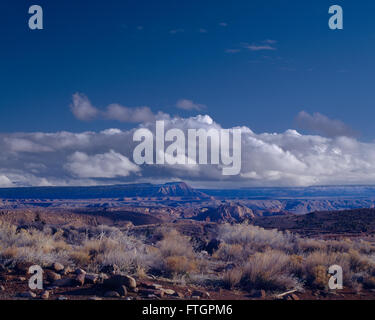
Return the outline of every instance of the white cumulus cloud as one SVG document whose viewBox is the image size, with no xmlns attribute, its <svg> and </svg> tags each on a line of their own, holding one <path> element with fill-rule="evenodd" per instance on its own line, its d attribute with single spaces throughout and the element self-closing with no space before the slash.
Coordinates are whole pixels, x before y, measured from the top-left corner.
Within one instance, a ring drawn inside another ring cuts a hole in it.
<svg viewBox="0 0 375 320">
<path fill-rule="evenodd" d="M 82 94 L 77 93 L 73 95 L 73 101 L 71 105 L 71 108 L 72 112 L 76 118 L 83 121 L 87 121 L 92 120 L 97 117 L 98 113 L 99 115 L 99 110 L 94 107 L 86 96 Z"/>
<path fill-rule="evenodd" d="M 105 115 L 108 119 L 115 120 L 122 122 L 135 123 L 154 121 L 156 117 L 155 116 L 150 109 L 150 108 L 145 106 L 143 107 L 130 108 L 122 106 L 118 104 L 110 104 L 107 108 Z"/>
<path fill-rule="evenodd" d="M 136 172 L 140 171 L 139 167 L 132 163 L 128 158 L 117 152 L 110 150 L 108 153 L 91 155 L 81 152 L 76 152 L 68 158 L 68 162 L 65 166 L 71 173 L 81 178 L 105 178 L 126 177 L 132 172 Z"/>
<path fill-rule="evenodd" d="M 206 108 L 206 106 L 202 104 L 198 104 L 193 102 L 192 100 L 185 99 L 181 99 L 177 101 L 176 106 L 178 108 L 184 110 L 192 111 L 193 110 L 200 111 Z"/>
<path fill-rule="evenodd" d="M 297 186 L 343 184 L 375 184 L 375 142 L 363 142 L 354 137 L 334 134 L 327 135 L 306 135 L 293 130 L 277 133 L 256 133 L 246 126 L 239 127 L 242 133 L 242 162 L 240 174 L 235 176 L 222 176 L 222 167 L 215 165 L 199 165 L 195 166 L 175 165 L 134 165 L 133 150 L 139 143 L 133 141 L 133 135 L 136 129 L 142 127 L 155 133 L 155 122 L 144 122 L 133 129 L 125 130 L 113 128 L 97 132 L 88 132 L 74 133 L 65 131 L 52 133 L 35 132 L 27 133 L 0 133 L 0 187 L 14 186 L 83 185 L 108 184 L 144 181 L 167 181 L 184 180 L 197 186 L 210 184 L 214 187 L 269 186 Z M 165 131 L 176 127 L 186 133 L 188 129 L 219 129 L 223 127 L 206 114 L 194 117 L 182 118 L 178 117 L 170 118 L 165 116 Z"/>
<path fill-rule="evenodd" d="M 101 110 L 92 105 L 91 101 L 84 95 L 79 93 L 73 94 L 73 101 L 71 105 L 71 110 L 74 116 L 78 119 L 84 121 L 88 121 L 98 119 L 104 119 L 113 120 L 126 123 L 140 123 L 152 121 L 156 119 L 167 117 L 168 115 L 164 114 L 161 112 L 154 114 L 149 107 L 145 106 L 137 107 L 126 107 L 116 103 L 108 105 L 104 110 Z"/>
</svg>

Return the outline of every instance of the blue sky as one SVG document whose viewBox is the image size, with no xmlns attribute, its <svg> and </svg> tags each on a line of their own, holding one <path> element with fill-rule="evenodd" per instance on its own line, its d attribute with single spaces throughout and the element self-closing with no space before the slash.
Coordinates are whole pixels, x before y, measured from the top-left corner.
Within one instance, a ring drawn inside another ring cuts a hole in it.
<svg viewBox="0 0 375 320">
<path fill-rule="evenodd" d="M 344 184 L 375 184 L 375 134 L 373 122 L 375 115 L 375 62 L 375 1 L 321 0 L 310 1 L 302 0 L 188 0 L 137 0 L 17 1 L 3 0 L 0 12 L 0 151 L 0 187 L 21 186 L 86 185 L 144 182 L 184 181 L 198 187 L 298 186 Z M 223 176 L 220 167 L 212 164 L 192 166 L 154 165 L 135 165 L 133 131 L 140 125 L 154 131 L 156 119 L 164 119 L 167 128 L 179 128 L 184 131 L 190 128 L 242 128 L 241 154 L 241 172 L 234 176 Z M 35 4 L 44 9 L 44 30 L 28 29 L 28 7 Z M 328 26 L 330 5 L 341 5 L 344 12 L 344 29 L 332 31 Z"/>
<path fill-rule="evenodd" d="M 294 120 L 299 111 L 319 112 L 333 119 L 340 119 L 367 140 L 374 140 L 373 119 L 375 115 L 374 97 L 375 7 L 374 1 L 268 1 L 264 0 L 242 1 L 147 1 L 143 0 L 121 1 L 47 1 L 41 0 L 35 1 L 44 8 L 44 31 L 30 31 L 27 26 L 29 1 L 4 1 L 1 9 L 0 92 L 0 123 L 2 132 L 67 130 L 71 131 L 100 130 L 110 127 L 126 128 L 126 124 L 104 121 L 81 122 L 75 119 L 69 108 L 74 92 L 81 92 L 88 96 L 95 106 L 102 108 L 111 103 L 119 103 L 128 107 L 149 106 L 152 110 L 187 116 L 195 114 L 175 108 L 178 99 L 188 99 L 207 106 L 204 111 L 225 127 L 246 125 L 256 132 L 278 132 L 297 127 Z M 328 7 L 333 4 L 342 5 L 344 12 L 344 30 L 334 32 L 328 28 Z M 275 50 L 252 50 L 246 47 L 268 45 Z"/>
</svg>

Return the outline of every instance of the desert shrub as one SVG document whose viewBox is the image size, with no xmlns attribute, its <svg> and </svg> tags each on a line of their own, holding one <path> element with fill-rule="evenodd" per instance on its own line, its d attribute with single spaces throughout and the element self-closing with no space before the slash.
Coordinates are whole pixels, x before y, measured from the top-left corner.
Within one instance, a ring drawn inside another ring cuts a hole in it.
<svg viewBox="0 0 375 320">
<path fill-rule="evenodd" d="M 280 251 L 270 250 L 265 252 L 259 252 L 250 257 L 247 263 L 245 264 L 241 281 L 242 286 L 248 289 L 262 289 L 274 291 L 277 290 L 285 290 L 297 286 L 297 281 L 290 272 L 290 256 Z"/>
<path fill-rule="evenodd" d="M 311 268 L 311 285 L 313 285 L 313 286 L 321 289 L 325 289 L 327 287 L 329 280 L 330 277 L 328 273 L 327 272 L 327 267 L 326 267 L 323 265 L 317 265 Z"/>
<path fill-rule="evenodd" d="M 327 286 L 329 277 L 328 270 L 329 266 L 336 264 L 342 266 L 344 279 L 344 285 L 350 287 L 358 287 L 359 283 L 356 274 L 365 274 L 360 279 L 375 276 L 375 253 L 374 243 L 368 241 L 347 239 L 339 240 L 328 240 L 305 238 L 273 230 L 268 230 L 248 225 L 232 225 L 226 224 L 219 228 L 219 238 L 222 243 L 212 257 L 220 261 L 234 262 L 243 269 L 242 284 L 247 273 L 247 283 L 257 287 L 265 286 L 272 287 L 278 287 L 271 284 L 274 279 L 271 275 L 276 274 L 275 279 L 288 279 L 297 277 L 308 286 L 322 288 Z M 275 253 L 272 257 L 263 257 L 261 253 L 272 252 L 282 252 L 285 258 L 280 255 L 281 262 L 270 263 L 269 271 L 263 272 L 268 266 L 267 260 L 277 259 Z M 227 286 L 231 283 L 232 274 L 225 274 Z M 284 258 L 289 261 L 286 265 L 282 262 Z M 271 267 L 274 263 L 277 267 Z"/>
<path fill-rule="evenodd" d="M 97 233 L 93 230 L 94 238 L 84 241 L 82 245 L 76 249 L 79 253 L 78 258 L 84 259 L 80 262 L 86 262 L 89 269 L 95 271 L 106 265 L 116 265 L 120 270 L 133 273 L 140 268 L 147 270 L 152 263 L 152 256 L 143 241 L 132 236 L 115 228 L 108 228 L 100 227 L 101 231 Z M 70 255 L 73 259 L 78 257 L 74 255 Z"/>
<path fill-rule="evenodd" d="M 333 240 L 327 241 L 327 251 L 336 252 L 347 252 L 351 249 L 353 245 L 351 240 L 349 239 L 344 239 L 340 241 L 336 240 Z"/>
<path fill-rule="evenodd" d="M 322 288 L 326 288 L 328 284 L 328 280 L 330 276 L 328 273 L 328 268 L 332 265 L 338 265 L 342 267 L 344 280 L 344 285 L 350 286 L 353 273 L 352 272 L 350 266 L 350 258 L 347 253 L 343 253 L 320 251 L 315 251 L 305 257 L 303 264 L 303 274 L 304 278 L 309 286 L 314 287 Z"/>
<path fill-rule="evenodd" d="M 366 254 L 369 255 L 375 253 L 375 244 L 368 241 L 366 241 L 361 239 L 357 241 L 352 243 L 352 248 L 356 250 L 362 254 Z"/>
<path fill-rule="evenodd" d="M 1 255 L 3 259 L 10 260 L 15 259 L 18 253 L 18 248 L 11 246 L 13 247 L 9 247 L 2 250 L 3 249 L 0 249 Z"/>
<path fill-rule="evenodd" d="M 225 224 L 219 227 L 219 233 L 218 237 L 222 242 L 233 245 L 236 244 L 240 245 L 248 250 L 249 254 L 259 251 L 264 251 L 268 249 L 279 249 L 285 251 L 293 251 L 296 237 L 288 232 L 281 232 L 276 230 L 266 230 L 259 227 L 246 224 L 233 225 Z"/>
<path fill-rule="evenodd" d="M 244 247 L 240 244 L 231 244 L 221 243 L 218 250 L 213 254 L 213 257 L 220 260 L 229 262 L 234 261 L 241 261 L 247 258 L 248 257 L 248 253 L 246 249 L 246 247 Z"/>
<path fill-rule="evenodd" d="M 302 278 L 303 270 L 303 266 L 304 256 L 294 254 L 290 256 L 290 267 L 291 273 L 298 277 L 298 278 Z"/>
<path fill-rule="evenodd" d="M 71 244 L 66 243 L 64 235 L 65 231 L 59 230 L 53 234 L 49 228 L 44 231 L 40 231 L 35 229 L 26 229 L 17 230 L 16 226 L 0 222 L 0 259 L 4 260 L 21 261 L 31 262 L 36 264 L 45 265 L 55 262 L 60 262 L 64 264 L 68 264 L 72 263 L 81 267 L 87 267 L 89 270 L 96 271 L 104 265 L 110 265 L 115 264 L 123 271 L 132 272 L 138 268 L 142 268 L 146 270 L 154 263 L 153 258 L 155 256 L 152 252 L 148 252 L 148 248 L 141 239 L 137 239 L 116 228 L 101 226 L 90 229 L 90 235 L 86 232 L 79 237 L 75 237 L 75 242 Z"/>
<path fill-rule="evenodd" d="M 350 266 L 350 269 L 354 272 L 361 272 L 366 271 L 370 273 L 373 269 L 374 271 L 374 264 L 369 257 L 365 255 L 361 255 L 357 250 L 353 249 L 349 249 L 348 254 Z"/>
<path fill-rule="evenodd" d="M 299 251 L 303 253 L 310 253 L 316 251 L 323 251 L 327 249 L 327 245 L 325 241 L 324 240 L 320 240 L 307 238 L 298 238 L 297 242 L 297 246 L 298 250 Z"/>
<path fill-rule="evenodd" d="M 82 248 L 78 248 L 78 249 L 73 251 L 69 253 L 69 255 L 74 264 L 81 267 L 87 267 L 90 263 L 92 261 L 90 256 L 86 251 L 81 249 Z"/>
<path fill-rule="evenodd" d="M 160 254 L 165 258 L 171 256 L 180 256 L 193 257 L 194 255 L 193 247 L 190 241 L 189 237 L 181 235 L 178 231 L 173 229 L 163 235 L 163 239 L 157 243 L 156 247 L 160 250 Z"/>
<path fill-rule="evenodd" d="M 165 275 L 170 277 L 178 275 L 187 274 L 198 271 L 203 264 L 199 263 L 197 254 L 194 252 L 192 244 L 189 237 L 182 235 L 176 230 L 172 229 L 167 232 L 163 231 L 162 238 L 156 245 L 156 254 L 159 258 L 155 260 L 154 268 Z"/>
<path fill-rule="evenodd" d="M 31 229 L 27 230 L 23 229 L 18 230 L 16 226 L 4 222 L 0 222 L 0 242 L 1 246 L 0 253 L 0 259 L 13 261 L 15 262 L 20 261 L 24 261 L 33 263 L 43 265 L 58 261 L 59 262 L 66 262 L 68 258 L 66 250 L 70 247 L 69 246 L 59 241 L 55 241 L 52 237 L 45 234 L 41 230 Z"/>
<path fill-rule="evenodd" d="M 195 261 L 184 256 L 170 256 L 165 259 L 164 268 L 164 269 L 168 274 L 173 275 L 179 275 L 191 273 L 197 270 L 197 265 Z"/>
<path fill-rule="evenodd" d="M 224 287 L 230 289 L 235 287 L 239 285 L 243 276 L 243 268 L 237 267 L 238 268 L 234 268 L 225 272 L 222 279 Z"/>
</svg>

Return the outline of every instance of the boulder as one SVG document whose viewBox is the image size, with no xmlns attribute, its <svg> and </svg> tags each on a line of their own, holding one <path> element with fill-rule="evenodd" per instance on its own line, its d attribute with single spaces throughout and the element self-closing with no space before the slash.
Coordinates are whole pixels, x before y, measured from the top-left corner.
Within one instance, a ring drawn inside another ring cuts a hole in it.
<svg viewBox="0 0 375 320">
<path fill-rule="evenodd" d="M 123 285 L 117 289 L 117 291 L 120 295 L 121 297 L 125 297 L 129 294 L 128 293 L 126 286 Z"/>
<path fill-rule="evenodd" d="M 41 296 L 42 299 L 44 300 L 48 300 L 50 295 L 50 292 L 47 290 L 43 292 Z"/>
<path fill-rule="evenodd" d="M 45 270 L 44 273 L 46 277 L 47 281 L 52 282 L 57 281 L 55 280 L 59 280 L 61 279 L 61 275 L 54 272 L 50 270 Z"/>
<path fill-rule="evenodd" d="M 97 283 L 102 284 L 104 283 L 104 281 L 109 279 L 110 278 L 107 274 L 103 273 L 100 273 L 98 276 Z"/>
<path fill-rule="evenodd" d="M 55 262 L 54 264 L 53 262 L 52 269 L 55 270 L 56 272 L 60 272 L 64 270 L 64 265 L 60 264 L 62 263 Z"/>
<path fill-rule="evenodd" d="M 73 272 L 77 275 L 84 274 L 88 273 L 86 271 L 80 268 L 78 268 Z"/>
<path fill-rule="evenodd" d="M 129 289 L 135 289 L 137 285 L 136 282 L 136 280 L 134 278 L 127 275 L 113 275 L 113 276 L 106 280 L 104 280 L 103 284 L 105 287 L 115 289 L 123 285 L 124 285 Z"/>
<path fill-rule="evenodd" d="M 71 267 L 67 266 L 66 266 L 63 271 L 59 272 L 62 273 L 60 274 L 67 275 L 73 272 L 73 269 Z"/>
<path fill-rule="evenodd" d="M 125 284 L 128 288 L 133 289 L 135 289 L 137 286 L 136 281 L 133 277 L 129 276 L 125 276 Z"/>
<path fill-rule="evenodd" d="M 99 275 L 92 273 L 88 273 L 87 275 L 86 273 L 85 279 L 86 283 L 92 284 L 96 284 L 97 283 L 99 279 Z"/>
<path fill-rule="evenodd" d="M 174 290 L 170 289 L 162 289 L 163 292 L 167 295 L 174 295 L 176 292 Z"/>
<path fill-rule="evenodd" d="M 154 283 L 147 282 L 143 282 L 139 285 L 146 287 L 144 288 L 152 289 L 156 289 L 154 290 L 161 289 L 162 289 L 162 285 Z"/>
</svg>

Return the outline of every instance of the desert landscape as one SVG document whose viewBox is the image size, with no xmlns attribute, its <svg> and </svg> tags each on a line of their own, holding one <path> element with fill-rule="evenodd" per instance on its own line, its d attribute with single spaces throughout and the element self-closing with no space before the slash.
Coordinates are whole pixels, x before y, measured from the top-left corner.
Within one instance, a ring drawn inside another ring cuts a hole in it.
<svg viewBox="0 0 375 320">
<path fill-rule="evenodd" d="M 375 299 L 375 230 L 374 187 L 283 188 L 227 190 L 196 190 L 182 182 L 157 185 L 139 184 L 93 187 L 0 188 L 0 299 L 91 300 L 121 299 L 128 300 L 162 300 L 166 299 L 203 300 L 283 299 L 287 300 L 354 299 Z M 328 268 L 334 264 L 343 267 L 343 290 L 330 290 Z M 43 267 L 43 290 L 29 290 L 29 268 L 32 264 Z"/>
<path fill-rule="evenodd" d="M 228 318 L 244 312 L 252 317 L 254 305 L 259 305 L 263 318 L 270 310 L 289 317 L 315 311 L 321 317 L 324 311 L 316 306 L 316 301 L 339 301 L 346 307 L 349 300 L 375 300 L 375 188 L 374 27 L 375 1 L 276 1 L 254 0 L 218 1 L 203 0 L 125 1 L 113 0 L 17 1 L 3 0 L 1 8 L 0 51 L 1 70 L 0 123 L 0 306 L 8 304 L 12 315 L 30 308 L 16 308 L 16 304 L 36 306 L 38 316 L 68 313 L 66 319 L 76 315 L 70 306 L 87 304 L 95 307 L 79 307 L 86 319 L 105 304 L 119 305 L 119 315 L 136 319 L 161 318 Z M 334 318 L 345 309 L 334 305 L 331 309 Z M 56 304 L 51 314 L 38 305 Z M 107 317 L 115 313 L 110 306 Z"/>
</svg>

